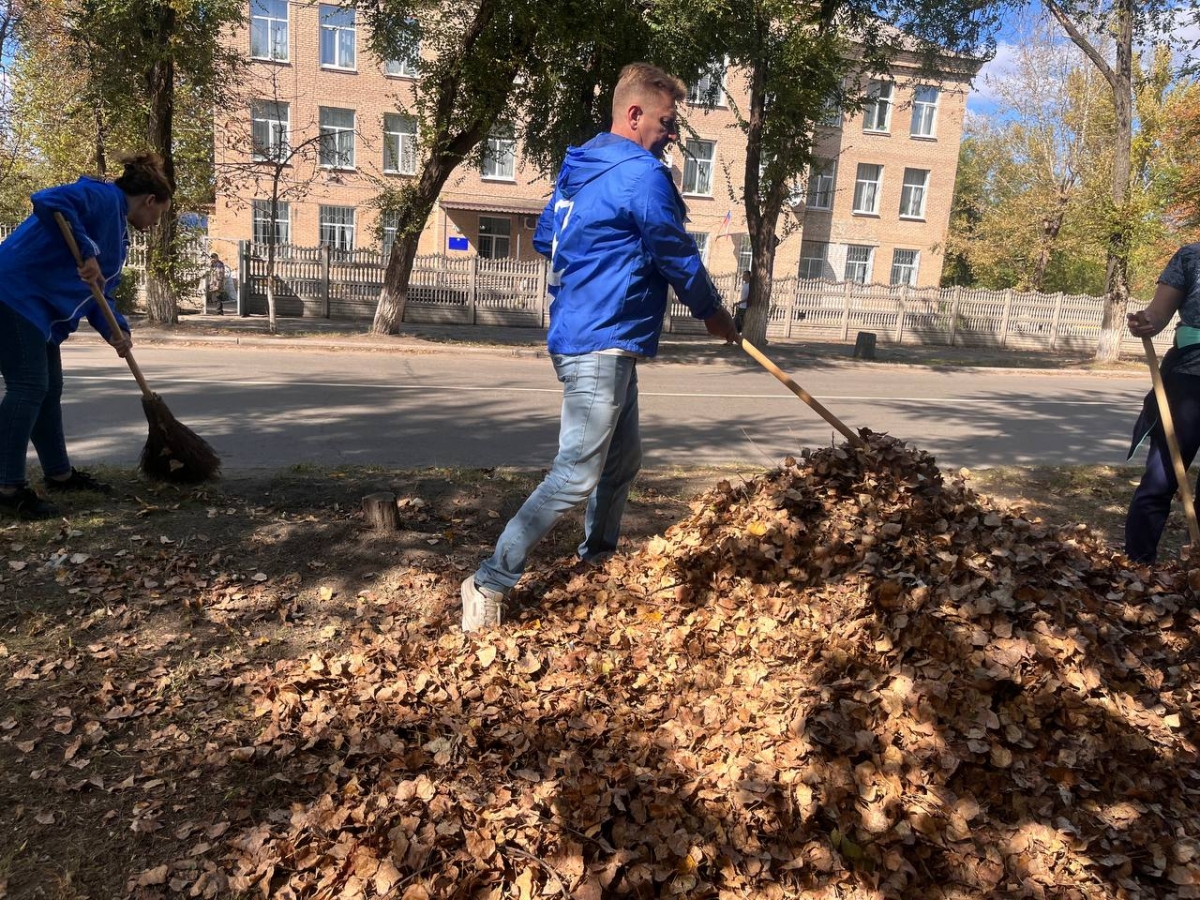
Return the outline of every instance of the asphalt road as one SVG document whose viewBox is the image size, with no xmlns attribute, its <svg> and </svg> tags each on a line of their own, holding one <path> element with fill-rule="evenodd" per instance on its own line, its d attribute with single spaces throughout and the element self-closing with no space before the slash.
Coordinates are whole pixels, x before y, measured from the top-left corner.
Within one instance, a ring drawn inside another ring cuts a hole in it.
<svg viewBox="0 0 1200 900">
<path fill-rule="evenodd" d="M 141 345 L 135 353 L 152 387 L 162 395 L 177 418 L 213 444 L 229 472 L 295 464 L 376 464 L 394 467 L 457 466 L 545 466 L 556 449 L 560 391 L 548 359 L 455 349 L 429 354 L 337 352 L 223 346 Z M 847 424 L 890 433 L 934 454 L 943 468 L 1014 464 L 1121 463 L 1147 379 L 1143 377 L 960 369 L 952 371 L 840 362 L 813 365 L 792 376 Z M 787 454 L 830 443 L 833 430 L 767 373 L 731 348 L 729 361 L 682 364 L 661 360 L 639 366 L 645 466 L 660 468 L 701 464 L 769 465 Z M 107 347 L 81 341 L 64 344 L 66 429 L 74 463 L 134 465 L 145 439 L 146 426 L 135 381 Z"/>
</svg>

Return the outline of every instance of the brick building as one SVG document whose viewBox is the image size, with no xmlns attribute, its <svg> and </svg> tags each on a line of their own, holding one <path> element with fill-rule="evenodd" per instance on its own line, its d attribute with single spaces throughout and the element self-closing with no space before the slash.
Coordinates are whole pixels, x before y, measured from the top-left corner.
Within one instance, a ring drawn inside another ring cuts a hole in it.
<svg viewBox="0 0 1200 900">
<path fill-rule="evenodd" d="M 280 242 L 310 247 L 323 242 L 342 249 L 388 248 L 395 231 L 372 204 L 382 187 L 398 184 L 417 173 L 415 122 L 403 110 L 412 108 L 415 70 L 410 61 L 374 59 L 354 10 L 331 5 L 252 0 L 248 27 L 233 37 L 252 59 L 244 106 L 229 108 L 217 128 L 218 195 L 209 230 L 215 250 L 229 254 L 238 240 L 261 240 L 271 227 L 267 181 L 248 177 L 254 159 L 268 160 L 286 146 L 295 154 L 283 171 L 281 203 L 275 227 Z M 845 116 L 833 110 L 816 134 L 817 165 L 793 194 L 795 223 L 778 248 L 775 275 L 930 286 L 939 283 L 953 190 L 969 75 L 923 80 L 916 58 L 898 60 L 891 79 L 861 85 L 875 99 L 863 112 Z M 422 236 L 419 253 L 533 259 L 532 233 L 553 184 L 524 163 L 518 142 L 503 133 L 490 136 L 483 167 L 461 166 L 445 188 Z M 727 103 L 707 108 L 700 98 L 723 95 L 706 78 L 694 86 L 683 113 L 690 132 L 668 158 L 690 210 L 690 229 L 715 275 L 747 266 L 749 250 L 742 213 L 730 181 L 740 182 L 745 156 L 744 140 Z M 725 86 L 744 109 L 744 79 L 731 70 Z"/>
</svg>

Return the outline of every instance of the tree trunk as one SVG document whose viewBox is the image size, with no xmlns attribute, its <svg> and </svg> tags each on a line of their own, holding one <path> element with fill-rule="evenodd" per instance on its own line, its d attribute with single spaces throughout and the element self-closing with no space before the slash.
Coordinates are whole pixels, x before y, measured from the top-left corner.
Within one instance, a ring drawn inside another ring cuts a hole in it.
<svg viewBox="0 0 1200 900">
<path fill-rule="evenodd" d="M 151 25 L 159 52 L 146 73 L 146 79 L 149 99 L 147 125 L 147 134 L 150 144 L 162 157 L 166 176 L 172 187 L 176 185 L 173 161 L 174 64 L 170 54 L 170 42 L 175 30 L 176 16 L 173 6 L 166 2 L 159 2 L 156 18 Z M 160 224 L 151 231 L 147 257 L 147 319 L 154 324 L 178 324 L 179 306 L 176 286 L 179 280 L 175 245 L 176 223 L 173 211 L 169 211 Z"/>
<path fill-rule="evenodd" d="M 275 293 L 276 248 L 278 236 L 277 220 L 278 216 L 278 189 L 279 167 L 276 171 L 276 179 L 271 199 L 270 213 L 271 219 L 269 225 L 267 248 L 266 288 L 269 333 L 277 334 L 276 298 Z"/>
<path fill-rule="evenodd" d="M 476 123 L 471 129 L 457 137 L 446 152 L 430 157 L 423 169 L 419 181 L 405 198 L 405 202 L 399 213 L 397 236 L 390 253 L 377 309 L 370 332 L 379 335 L 395 334 L 403 320 L 409 281 L 414 264 L 421 233 L 437 198 L 464 152 L 477 144 L 484 134 L 482 125 Z"/>
<path fill-rule="evenodd" d="M 1039 245 L 1038 254 L 1028 284 L 1029 289 L 1036 292 L 1042 292 L 1049 263 L 1052 257 L 1054 247 L 1062 226 L 1065 215 L 1067 200 L 1064 196 L 1059 195 L 1056 207 L 1052 214 L 1043 220 L 1043 229 Z"/>
</svg>

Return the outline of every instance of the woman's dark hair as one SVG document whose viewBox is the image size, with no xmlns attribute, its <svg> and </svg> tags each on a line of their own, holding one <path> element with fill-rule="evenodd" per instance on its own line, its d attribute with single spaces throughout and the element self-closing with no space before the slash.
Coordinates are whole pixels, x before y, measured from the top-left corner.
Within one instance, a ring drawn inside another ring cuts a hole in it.
<svg viewBox="0 0 1200 900">
<path fill-rule="evenodd" d="M 171 199 L 175 191 L 165 172 L 163 161 L 160 155 L 152 150 L 135 154 L 128 154 L 118 158 L 125 168 L 122 174 L 113 182 L 128 195 L 133 196 L 151 194 L 160 202 Z"/>
</svg>

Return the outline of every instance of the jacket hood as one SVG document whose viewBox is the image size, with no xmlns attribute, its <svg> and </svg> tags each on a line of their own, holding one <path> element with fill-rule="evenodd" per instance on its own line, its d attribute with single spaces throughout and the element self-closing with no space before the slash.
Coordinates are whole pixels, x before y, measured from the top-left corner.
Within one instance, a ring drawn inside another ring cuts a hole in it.
<svg viewBox="0 0 1200 900">
<path fill-rule="evenodd" d="M 636 160 L 661 164 L 653 155 L 630 140 L 606 131 L 580 147 L 569 147 L 559 176 L 559 187 L 563 195 L 568 198 L 572 197 L 584 186 L 619 165 Z"/>
</svg>

